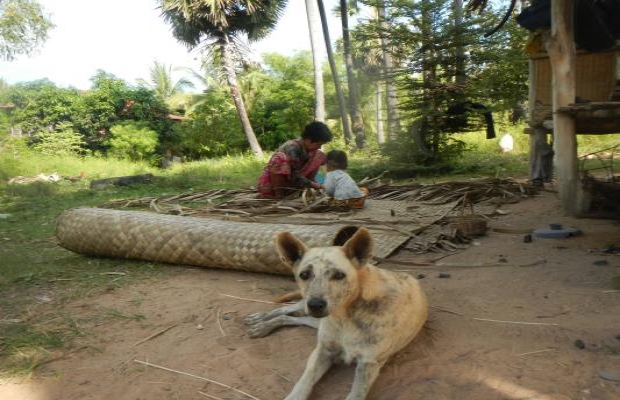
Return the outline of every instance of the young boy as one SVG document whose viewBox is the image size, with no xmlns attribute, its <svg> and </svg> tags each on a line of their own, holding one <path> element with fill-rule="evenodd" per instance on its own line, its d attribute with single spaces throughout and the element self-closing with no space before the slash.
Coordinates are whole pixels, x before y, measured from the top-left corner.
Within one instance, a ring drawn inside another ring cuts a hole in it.
<svg viewBox="0 0 620 400">
<path fill-rule="evenodd" d="M 352 178 L 348 174 L 345 170 L 348 168 L 348 159 L 345 151 L 335 150 L 331 150 L 327 155 L 326 174 L 323 186 L 326 194 L 334 199 L 333 205 L 344 205 L 356 208 L 362 208 L 368 192 L 365 188 L 360 189 Z"/>
</svg>

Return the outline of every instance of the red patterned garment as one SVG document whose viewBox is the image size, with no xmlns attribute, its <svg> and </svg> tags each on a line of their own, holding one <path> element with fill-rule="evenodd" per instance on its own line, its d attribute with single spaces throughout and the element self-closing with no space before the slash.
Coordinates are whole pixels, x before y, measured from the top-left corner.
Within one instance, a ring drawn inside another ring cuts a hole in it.
<svg viewBox="0 0 620 400">
<path fill-rule="evenodd" d="M 286 188 L 291 190 L 309 187 L 321 165 L 325 165 L 326 159 L 325 154 L 319 149 L 310 152 L 306 150 L 302 139 L 294 139 L 286 142 L 273 154 L 263 171 L 259 179 L 258 186 L 258 191 L 260 196 L 266 198 L 277 198 L 278 194 L 272 182 L 272 175 L 279 175 L 286 179 Z"/>
</svg>

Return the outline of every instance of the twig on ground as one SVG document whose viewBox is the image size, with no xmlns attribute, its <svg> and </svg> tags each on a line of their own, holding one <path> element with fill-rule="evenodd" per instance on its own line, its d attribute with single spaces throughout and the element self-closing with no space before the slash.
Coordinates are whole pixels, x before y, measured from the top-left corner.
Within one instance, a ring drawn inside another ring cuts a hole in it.
<svg viewBox="0 0 620 400">
<path fill-rule="evenodd" d="M 448 313 L 461 316 L 465 316 L 464 314 L 447 309 L 442 307 L 436 306 L 429 306 L 429 308 L 431 308 Z"/>
<path fill-rule="evenodd" d="M 146 338 L 139 341 L 135 343 L 132 347 L 135 347 L 156 337 L 179 325 L 179 322 L 176 323 L 160 330 L 154 333 Z"/>
<path fill-rule="evenodd" d="M 18 319 L 0 319 L 0 324 L 6 324 L 19 323 L 22 321 Z"/>
<path fill-rule="evenodd" d="M 290 379 L 277 372 L 277 371 L 273 369 L 269 369 L 269 371 L 270 371 L 279 377 L 289 382 L 293 382 Z"/>
<path fill-rule="evenodd" d="M 236 296 L 223 293 L 220 293 L 220 295 L 236 299 L 241 300 L 255 302 L 269 304 L 280 305 L 280 303 L 269 301 L 260 300 L 247 298 L 241 297 Z"/>
<path fill-rule="evenodd" d="M 221 324 L 221 309 L 218 307 L 216 314 L 217 323 L 222 336 L 226 336 L 225 332 Z"/>
<path fill-rule="evenodd" d="M 523 356 L 537 354 L 547 352 L 554 351 L 557 349 L 551 348 L 550 349 L 546 349 L 534 351 L 518 354 L 518 356 Z"/>
<path fill-rule="evenodd" d="M 222 398 L 218 397 L 205 393 L 201 391 L 198 391 L 198 393 L 204 396 L 208 397 L 212 399 L 219 400 L 223 400 Z"/>
<path fill-rule="evenodd" d="M 210 379 L 189 373 L 165 367 L 148 362 L 135 359 L 133 361 L 139 364 L 179 374 L 195 378 L 209 382 L 234 391 L 255 400 L 260 400 L 260 399 L 252 395 L 241 390 L 226 384 Z"/>
<path fill-rule="evenodd" d="M 433 264 L 426 262 L 404 261 L 397 260 L 393 260 L 386 258 L 375 256 L 372 259 L 378 262 L 382 262 L 390 264 L 402 265 L 411 266 L 429 266 Z"/>
<path fill-rule="evenodd" d="M 532 322 L 510 321 L 504 320 L 500 320 L 481 318 L 477 318 L 476 317 L 472 318 L 472 319 L 480 321 L 493 322 L 511 324 L 531 325 L 548 326 L 559 326 L 559 324 L 555 323 L 548 323 Z"/>
<path fill-rule="evenodd" d="M 438 263 L 433 266 L 436 268 L 477 268 L 500 267 L 516 267 L 520 268 L 537 266 L 546 263 L 546 259 L 540 259 L 533 262 L 524 264 L 501 264 L 481 263 L 469 264 L 447 263 Z"/>
<path fill-rule="evenodd" d="M 565 310 L 553 314 L 545 315 L 537 315 L 536 318 L 551 318 L 566 314 L 570 312 L 569 308 Z"/>
</svg>

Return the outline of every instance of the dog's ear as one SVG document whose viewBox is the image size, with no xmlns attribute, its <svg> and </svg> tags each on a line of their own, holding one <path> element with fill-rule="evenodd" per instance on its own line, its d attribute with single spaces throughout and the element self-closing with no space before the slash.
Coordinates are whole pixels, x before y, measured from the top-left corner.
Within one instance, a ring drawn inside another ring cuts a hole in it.
<svg viewBox="0 0 620 400">
<path fill-rule="evenodd" d="M 345 226 L 337 232 L 332 244 L 334 246 L 343 246 L 346 242 L 348 240 L 355 234 L 359 228 L 355 226 Z"/>
<path fill-rule="evenodd" d="M 372 256 L 373 244 L 370 232 L 364 228 L 359 228 L 355 233 L 352 238 L 347 241 L 343 246 L 343 250 L 348 259 L 352 261 L 355 266 L 359 268 L 367 264 Z"/>
<path fill-rule="evenodd" d="M 276 239 L 276 246 L 281 260 L 286 264 L 292 267 L 296 265 L 300 261 L 307 250 L 307 246 L 291 233 L 289 232 L 282 232 L 277 234 Z"/>
</svg>

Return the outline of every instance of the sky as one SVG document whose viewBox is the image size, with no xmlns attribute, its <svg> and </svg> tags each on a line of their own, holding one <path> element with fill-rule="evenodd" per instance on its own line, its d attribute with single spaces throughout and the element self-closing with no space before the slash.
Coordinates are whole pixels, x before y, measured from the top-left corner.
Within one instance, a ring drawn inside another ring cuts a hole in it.
<svg viewBox="0 0 620 400">
<path fill-rule="evenodd" d="M 189 51 L 173 37 L 169 27 L 163 20 L 154 0 L 38 0 L 56 27 L 49 34 L 49 38 L 37 52 L 30 56 L 22 56 L 11 62 L 0 61 L 0 77 L 11 84 L 47 78 L 60 87 L 90 88 L 90 79 L 100 68 L 132 84 L 139 78 L 148 80 L 150 68 L 155 61 L 168 65 L 198 69 L 197 53 Z M 310 50 L 310 45 L 304 0 L 289 0 L 285 14 L 273 33 L 265 39 L 250 46 L 257 57 L 264 52 L 277 52 L 288 56 L 299 50 Z M 336 17 L 330 17 L 330 34 L 332 41 L 340 36 L 341 28 Z M 329 15 L 335 0 L 327 0 L 325 5 Z"/>
</svg>

